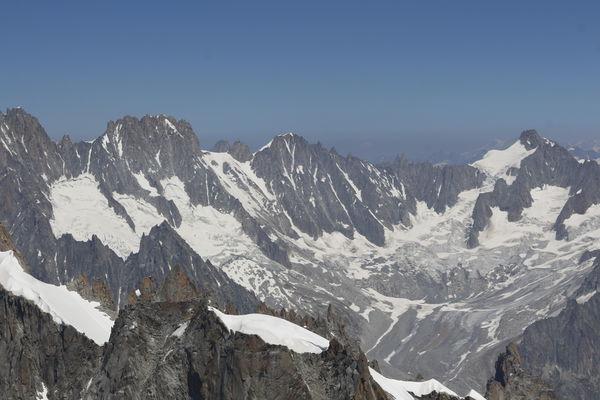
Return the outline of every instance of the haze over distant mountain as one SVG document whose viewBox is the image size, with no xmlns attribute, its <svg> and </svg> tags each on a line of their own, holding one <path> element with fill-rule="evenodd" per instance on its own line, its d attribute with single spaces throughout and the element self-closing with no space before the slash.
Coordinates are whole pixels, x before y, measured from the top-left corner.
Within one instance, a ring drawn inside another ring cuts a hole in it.
<svg viewBox="0 0 600 400">
<path fill-rule="evenodd" d="M 438 380 L 455 393 L 465 394 L 472 389 L 483 392 L 489 377 L 496 376 L 496 356 L 510 343 L 523 337 L 523 365 L 537 378 L 571 384 L 577 375 L 588 362 L 575 355 L 566 367 L 559 356 L 551 361 L 540 356 L 549 343 L 540 338 L 544 329 L 561 331 L 572 313 L 582 318 L 597 311 L 589 288 L 600 227 L 600 167 L 596 161 L 576 159 L 566 147 L 529 129 L 503 148 L 490 150 L 468 164 L 436 165 L 400 157 L 384 163 L 374 163 L 330 149 L 292 133 L 280 134 L 255 152 L 243 143 L 220 142 L 211 152 L 206 150 L 188 122 L 164 115 L 125 117 L 108 123 L 105 133 L 91 142 L 75 142 L 69 137 L 53 142 L 36 119 L 21 108 L 0 113 L 0 216 L 36 283 L 73 286 L 105 305 L 107 315 L 121 309 L 100 364 L 95 345 L 76 334 L 68 337 L 89 355 L 85 374 L 91 385 L 78 375 L 69 384 L 93 397 L 102 393 L 159 393 L 173 383 L 173 392 L 201 393 L 202 379 L 211 367 L 212 352 L 188 353 L 207 336 L 226 354 L 236 354 L 239 345 L 247 346 L 253 360 L 271 349 L 247 337 L 229 336 L 205 304 L 188 307 L 176 293 L 202 294 L 216 309 L 252 313 L 264 302 L 273 309 L 284 307 L 304 315 L 325 316 L 331 303 L 349 336 L 357 338 L 364 353 L 351 354 L 331 346 L 318 357 L 307 356 L 292 362 L 288 350 L 278 350 L 275 365 L 292 363 L 298 375 L 291 376 L 289 384 L 305 396 L 301 380 L 317 379 L 305 371 L 331 371 L 346 363 L 353 366 L 344 390 L 379 399 L 376 375 L 366 373 L 366 358 L 376 361 L 384 375 L 414 381 L 417 375 Z M 172 351 L 186 367 L 186 390 L 175 384 L 183 378 L 157 361 Z M 580 398 L 589 398 L 599 387 L 594 374 L 580 390 Z M 569 354 L 580 342 L 595 343 L 597 331 L 563 347 L 560 354 Z M 134 359 L 143 358 L 144 350 L 153 356 L 136 367 L 118 355 L 129 350 Z M 333 380 L 319 378 L 314 390 L 327 394 Z M 271 381 L 251 375 L 252 391 Z M 115 380 L 111 371 L 123 371 L 133 383 Z M 59 387 L 45 370 L 41 376 L 46 386 Z M 24 307 L 10 296 L 5 300 L 18 310 Z M 544 365 L 555 365 L 560 374 L 549 374 Z M 141 341 L 130 342 L 130 332 L 138 332 Z M 148 383 L 165 372 L 164 382 Z M 267 378 L 277 370 L 266 367 Z M 554 322 L 535 322 L 552 316 Z M 500 379 L 500 390 L 510 385 Z M 188 335 L 189 325 L 198 328 Z M 28 309 L 38 319 L 46 318 Z M 35 345 L 26 348 L 35 355 Z"/>
</svg>

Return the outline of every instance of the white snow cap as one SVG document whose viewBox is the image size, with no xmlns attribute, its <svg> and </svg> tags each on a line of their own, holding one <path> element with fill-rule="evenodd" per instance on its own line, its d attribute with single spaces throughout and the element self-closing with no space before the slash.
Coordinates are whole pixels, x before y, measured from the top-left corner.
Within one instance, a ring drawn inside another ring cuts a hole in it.
<svg viewBox="0 0 600 400">
<path fill-rule="evenodd" d="M 505 176 L 508 170 L 513 167 L 520 168 L 521 161 L 528 156 L 536 151 L 536 147 L 528 151 L 519 140 L 517 141 L 509 147 L 503 150 L 491 150 L 486 153 L 482 159 L 471 164 L 473 166 L 481 170 L 492 177 L 501 177 Z"/>
<path fill-rule="evenodd" d="M 439 393 L 445 393 L 454 396 L 459 397 L 457 394 L 446 387 L 437 380 L 433 379 L 421 382 L 405 381 L 387 378 L 370 367 L 370 373 L 373 378 L 381 387 L 381 388 L 394 397 L 395 400 L 412 400 L 414 399 L 410 393 L 420 397 L 435 391 Z"/>
<path fill-rule="evenodd" d="M 210 310 L 215 313 L 227 328 L 233 331 L 251 335 L 257 335 L 267 343 L 271 344 L 284 346 L 298 353 L 320 353 L 329 347 L 329 341 L 321 336 L 314 333 L 293 323 L 283 319 L 263 314 L 231 315 L 226 314 L 210 306 Z"/>
<path fill-rule="evenodd" d="M 108 341 L 114 321 L 107 315 L 98 309 L 99 303 L 85 300 L 78 293 L 68 290 L 65 285 L 56 286 L 38 280 L 24 271 L 11 250 L 6 252 L 0 252 L 0 284 L 8 291 L 15 295 L 20 296 L 35 303 L 43 312 L 50 314 L 56 323 L 70 325 L 100 345 L 102 345 Z"/>
</svg>

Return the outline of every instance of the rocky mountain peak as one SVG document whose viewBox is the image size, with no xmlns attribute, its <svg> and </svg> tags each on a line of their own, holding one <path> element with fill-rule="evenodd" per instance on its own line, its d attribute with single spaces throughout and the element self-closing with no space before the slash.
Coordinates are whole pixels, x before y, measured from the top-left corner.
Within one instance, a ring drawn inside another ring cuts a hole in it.
<svg viewBox="0 0 600 400">
<path fill-rule="evenodd" d="M 62 162 L 56 152 L 56 144 L 48 136 L 46 132 L 37 119 L 21 108 L 13 108 L 7 110 L 5 114 L 0 114 L 0 167 L 11 163 L 11 168 L 19 170 L 20 178 L 24 179 L 26 174 L 31 179 L 40 180 L 40 174 L 51 179 L 57 177 L 60 173 Z"/>
<path fill-rule="evenodd" d="M 310 146 L 309 142 L 302 136 L 290 132 L 288 133 L 280 134 L 274 137 L 270 143 L 264 147 L 276 152 L 289 151 L 288 149 L 292 147 L 300 149 Z"/>
<path fill-rule="evenodd" d="M 20 107 L 15 107 L 11 108 L 8 108 L 5 113 L 0 114 L 9 120 L 15 121 L 19 121 L 31 123 L 35 123 L 39 125 L 37 118 L 27 112 L 24 108 Z"/>
<path fill-rule="evenodd" d="M 537 131 L 533 129 L 529 129 L 522 132 L 519 139 L 522 144 L 523 144 L 528 151 L 539 146 L 544 143 L 544 139 L 539 135 Z"/>
<path fill-rule="evenodd" d="M 174 146 L 191 146 L 191 149 L 197 152 L 199 149 L 199 141 L 190 124 L 183 120 L 178 120 L 173 117 L 164 115 L 146 115 L 140 118 L 127 115 L 115 121 L 111 121 L 107 124 L 107 128 L 101 139 L 103 145 L 106 149 L 107 142 L 111 142 L 119 151 L 120 155 L 122 155 L 123 146 L 135 146 L 136 147 L 152 145 L 160 147 L 166 144 L 170 144 Z"/>
<path fill-rule="evenodd" d="M 227 140 L 220 140 L 215 143 L 215 144 L 211 150 L 212 152 L 225 153 L 229 151 L 230 147 L 231 146 L 229 141 Z"/>
<path fill-rule="evenodd" d="M 231 143 L 226 140 L 219 140 L 215 145 L 212 150 L 214 152 L 224 153 L 228 153 L 237 160 L 241 162 L 246 162 L 252 160 L 252 153 L 248 145 L 238 140 L 232 143 Z"/>
<path fill-rule="evenodd" d="M 73 142 L 70 136 L 71 135 L 66 134 L 62 136 L 62 137 L 58 143 L 59 148 L 67 148 L 72 146 L 73 144 Z"/>
</svg>

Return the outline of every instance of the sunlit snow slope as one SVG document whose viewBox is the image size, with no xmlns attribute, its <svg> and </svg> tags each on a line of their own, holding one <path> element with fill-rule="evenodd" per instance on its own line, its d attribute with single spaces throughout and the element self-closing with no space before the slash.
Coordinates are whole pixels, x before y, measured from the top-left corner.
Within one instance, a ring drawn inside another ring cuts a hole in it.
<svg viewBox="0 0 600 400">
<path fill-rule="evenodd" d="M 99 303 L 91 302 L 84 299 L 77 293 L 69 290 L 64 286 L 56 286 L 39 281 L 24 271 L 11 250 L 7 252 L 0 252 L 0 284 L 7 290 L 15 295 L 23 297 L 33 302 L 43 311 L 51 315 L 56 323 L 70 325 L 100 345 L 108 341 L 113 324 L 109 316 L 98 309 Z"/>
</svg>

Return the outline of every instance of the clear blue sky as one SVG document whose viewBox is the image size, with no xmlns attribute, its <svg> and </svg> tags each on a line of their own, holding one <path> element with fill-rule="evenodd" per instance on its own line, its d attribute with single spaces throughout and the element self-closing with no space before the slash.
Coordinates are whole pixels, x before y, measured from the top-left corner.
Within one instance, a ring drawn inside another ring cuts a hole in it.
<svg viewBox="0 0 600 400">
<path fill-rule="evenodd" d="M 516 136 L 524 128 L 533 128 L 560 140 L 600 137 L 600 2 L 555 1 L 314 1 L 164 2 L 144 1 L 12 1 L 1 4 L 0 109 L 21 105 L 40 119 L 51 136 L 57 138 L 68 132 L 75 138 L 93 138 L 103 133 L 107 121 L 121 116 L 166 113 L 191 121 L 204 147 L 210 147 L 218 138 L 240 139 L 255 147 L 279 132 L 292 131 L 347 152 L 373 158 L 398 152 L 419 153 L 483 143 L 492 139 Z"/>
</svg>

